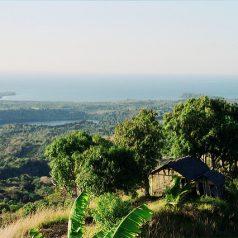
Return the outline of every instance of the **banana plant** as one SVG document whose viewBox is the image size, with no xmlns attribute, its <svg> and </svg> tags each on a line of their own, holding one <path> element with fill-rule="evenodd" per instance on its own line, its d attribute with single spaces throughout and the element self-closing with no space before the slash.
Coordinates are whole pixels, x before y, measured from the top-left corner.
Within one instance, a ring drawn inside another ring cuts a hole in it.
<svg viewBox="0 0 238 238">
<path fill-rule="evenodd" d="M 133 238 L 137 236 L 140 232 L 140 229 L 145 222 L 151 220 L 152 216 L 152 211 L 144 204 L 132 210 L 121 222 L 117 227 L 113 228 L 112 229 L 112 230 L 105 234 L 105 233 L 101 231 L 95 235 L 94 234 L 93 238 Z"/>
<path fill-rule="evenodd" d="M 117 227 L 111 229 L 107 234 L 102 231 L 98 232 L 93 238 L 133 238 L 137 236 L 140 232 L 140 228 L 144 223 L 152 218 L 152 211 L 144 204 L 132 210 L 121 222 Z M 72 208 L 70 217 L 69 221 L 68 232 L 68 238 L 83 238 L 83 232 L 84 218 L 86 210 L 89 204 L 89 195 L 84 192 L 76 199 Z"/>
<path fill-rule="evenodd" d="M 190 184 L 188 184 L 183 187 L 181 187 L 181 177 L 175 176 L 174 177 L 171 183 L 170 187 L 167 188 L 164 193 L 165 195 L 165 199 L 167 207 L 168 206 L 174 207 L 176 208 L 181 202 L 184 196 L 189 192 L 191 188 Z"/>
<path fill-rule="evenodd" d="M 83 227 L 85 223 L 85 219 L 86 209 L 88 208 L 89 204 L 90 201 L 89 196 L 86 192 L 82 192 L 80 196 L 75 200 L 70 213 L 68 224 L 68 238 L 82 238 L 83 236 Z"/>
<path fill-rule="evenodd" d="M 144 204 L 134 209 L 122 220 L 118 226 L 113 228 L 107 233 L 101 231 L 92 237 L 94 238 L 134 238 L 140 233 L 140 229 L 144 223 L 152 218 L 152 211 Z M 70 213 L 68 224 L 68 238 L 83 238 L 83 227 L 85 223 L 85 218 L 86 210 L 89 205 L 89 195 L 85 192 L 84 192 L 75 200 Z M 44 236 L 40 233 L 38 229 L 33 228 L 30 232 L 32 238 L 44 238 Z"/>
</svg>

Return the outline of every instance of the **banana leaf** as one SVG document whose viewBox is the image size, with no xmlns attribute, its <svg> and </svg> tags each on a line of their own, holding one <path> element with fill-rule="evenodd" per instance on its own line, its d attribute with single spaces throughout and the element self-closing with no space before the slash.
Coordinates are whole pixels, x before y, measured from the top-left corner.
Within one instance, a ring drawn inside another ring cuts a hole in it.
<svg viewBox="0 0 238 238">
<path fill-rule="evenodd" d="M 100 234 L 95 234 L 97 235 L 92 238 L 102 238 L 100 237 L 107 238 L 133 238 L 137 236 L 140 232 L 141 227 L 144 223 L 152 218 L 152 211 L 144 204 L 132 210 L 121 222 L 118 226 L 103 236 L 96 236 L 99 235 L 103 235 L 102 233 Z"/>
<path fill-rule="evenodd" d="M 68 223 L 68 238 L 82 238 L 83 236 L 83 227 L 85 223 L 85 216 L 86 210 L 89 204 L 89 195 L 85 192 L 83 192 L 74 202 L 73 206 L 72 207 Z"/>
</svg>

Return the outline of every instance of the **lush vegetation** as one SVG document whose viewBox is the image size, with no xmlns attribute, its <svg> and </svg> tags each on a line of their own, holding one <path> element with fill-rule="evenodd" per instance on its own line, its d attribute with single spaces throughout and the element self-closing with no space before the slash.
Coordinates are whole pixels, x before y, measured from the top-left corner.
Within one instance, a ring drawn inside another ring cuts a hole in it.
<svg viewBox="0 0 238 238">
<path fill-rule="evenodd" d="M 202 237 L 222 237 L 233 238 L 237 237 L 238 231 L 238 208 L 237 204 L 233 199 L 238 196 L 237 181 L 231 183 L 234 185 L 226 185 L 226 195 L 222 200 L 217 198 L 207 197 L 196 197 L 188 196 L 182 201 L 182 205 L 174 209 L 174 207 L 166 206 L 163 200 L 158 201 L 154 204 L 152 203 L 150 207 L 154 212 L 154 220 L 144 228 L 142 236 L 144 238 L 180 238 L 191 237 L 195 238 Z M 234 190 L 230 191 L 232 187 Z"/>
<path fill-rule="evenodd" d="M 96 202 L 96 206 L 92 213 L 93 219 L 100 227 L 103 230 L 108 231 L 114 226 L 119 223 L 121 219 L 129 213 L 132 208 L 131 203 L 128 201 L 123 201 L 118 195 L 111 193 L 106 193 L 98 197 Z"/>
<path fill-rule="evenodd" d="M 49 194 L 53 192 L 53 185 L 49 178 L 50 170 L 48 163 L 44 155 L 45 147 L 52 142 L 55 137 L 66 134 L 73 131 L 83 129 L 89 133 L 95 132 L 100 133 L 100 126 L 92 122 L 83 121 L 78 123 L 68 124 L 54 127 L 48 126 L 24 125 L 20 124 L 16 125 L 7 125 L 0 127 L 0 199 L 1 203 L 0 212 L 7 210 L 14 211 L 28 202 L 33 202 L 41 199 Z"/>
<path fill-rule="evenodd" d="M 93 238 L 132 238 L 137 237 L 140 232 L 141 227 L 144 223 L 152 218 L 152 211 L 148 209 L 146 205 L 142 203 L 142 205 L 132 210 L 128 215 L 123 218 L 121 222 L 117 225 L 111 222 L 109 231 L 103 230 L 100 231 L 93 236 Z M 69 217 L 68 228 L 68 238 L 83 238 L 83 227 L 85 224 L 85 220 L 86 210 L 89 205 L 89 195 L 83 191 L 80 196 L 75 200 Z M 44 238 L 44 235 L 36 228 L 32 228 L 29 233 L 33 238 Z M 99 216 L 99 221 L 103 218 L 97 212 L 96 216 Z M 118 219 L 122 213 L 119 213 Z M 117 204 L 120 200 L 116 200 Z M 105 211 L 104 212 L 110 213 L 111 212 Z M 115 198 L 113 196 L 113 201 Z M 98 212 L 101 213 L 102 211 Z M 114 217 L 108 217 L 113 218 Z"/>
<path fill-rule="evenodd" d="M 143 101 L 138 101 L 130 100 L 114 102 L 89 102 L 85 103 L 65 102 L 32 102 L 28 101 L 24 102 L 18 101 L 8 101 L 0 100 L 0 124 L 19 123 L 39 122 L 48 121 L 77 120 L 95 120 L 100 122 L 104 122 L 115 125 L 116 123 L 120 122 L 126 118 L 130 117 L 134 115 L 142 108 L 149 108 L 157 111 L 161 120 L 163 115 L 163 114 L 171 110 L 173 106 L 178 102 L 174 101 L 151 100 Z"/>
<path fill-rule="evenodd" d="M 40 200 L 48 194 L 52 193 L 53 188 L 52 183 L 43 183 L 41 177 L 49 177 L 50 169 L 47 160 L 44 155 L 45 147 L 51 143 L 56 137 L 65 135 L 74 131 L 82 130 L 90 135 L 97 134 L 108 137 L 112 135 L 116 124 L 128 117 L 134 116 L 141 107 L 152 108 L 158 112 L 158 119 L 161 119 L 164 112 L 170 111 L 175 102 L 167 101 L 128 101 L 100 103 L 95 103 L 33 102 L 6 101 L 0 100 L 0 124 L 4 124 L 0 128 L 0 198 L 1 202 L 0 213 L 3 211 L 15 211 L 26 203 Z M 105 154 L 102 149 L 94 148 L 94 151 L 99 150 L 107 157 L 116 150 L 120 150 L 120 153 L 124 153 L 124 156 L 131 157 L 130 153 L 117 147 L 112 147 L 109 154 Z M 22 185 L 24 179 L 20 178 L 25 174 L 27 175 L 27 181 L 31 186 Z M 66 124 L 62 125 L 58 122 L 63 120 Z M 87 152 L 87 156 L 91 157 L 92 153 Z M 123 184 L 129 189 L 131 185 Z M 133 167 L 133 173 L 135 174 L 135 167 Z M 43 181 L 50 180 L 43 178 Z M 46 124 L 39 123 L 44 121 Z M 119 159 L 116 163 L 120 163 Z"/>
<path fill-rule="evenodd" d="M 238 170 L 237 162 L 238 160 L 238 104 L 230 103 L 222 99 L 213 99 L 206 97 L 188 99 L 185 103 L 181 103 L 174 107 L 173 111 L 168 113 L 164 117 L 164 127 L 167 151 L 166 151 L 168 155 L 176 157 L 190 155 L 194 155 L 199 158 L 203 158 L 206 162 L 210 161 L 210 166 L 215 169 L 219 169 L 224 172 L 230 175 L 237 174 Z"/>
<path fill-rule="evenodd" d="M 16 122 L 23 121 L 30 110 L 50 112 L 46 119 L 43 112 L 41 120 L 36 120 L 38 111 L 32 114 L 31 121 L 50 121 L 57 117 L 61 120 L 81 120 L 70 124 L 54 126 L 12 124 L 0 126 L 0 198 L 1 224 L 14 223 L 20 217 L 25 219 L 29 216 L 44 214 L 44 209 L 64 210 L 71 206 L 74 198 L 84 191 L 85 204 L 82 212 L 76 203 L 71 214 L 72 234 L 79 232 L 82 237 L 83 231 L 80 227 L 85 222 L 85 230 L 93 228 L 93 232 L 85 232 L 92 237 L 97 233 L 96 237 L 113 237 L 118 231 L 118 238 L 125 230 L 117 229 L 116 225 L 128 226 L 127 218 L 133 218 L 138 210 L 134 210 L 126 216 L 130 210 L 139 206 L 143 211 L 144 200 L 148 202 L 150 209 L 154 211 L 153 220 L 144 227 L 141 237 L 232 237 L 238 233 L 238 209 L 236 201 L 238 197 L 237 169 L 238 151 L 238 104 L 222 99 L 202 96 L 178 103 L 172 110 L 173 103 L 153 101 L 148 102 L 137 102 L 129 101 L 117 103 L 87 103 L 83 104 L 30 102 L 17 109 L 18 103 L 14 102 L 1 101 L 0 116 L 6 120 L 6 110 L 15 111 L 16 115 Z M 158 201 L 154 201 L 148 195 L 148 174 L 157 165 L 168 158 L 175 158 L 189 154 L 199 157 L 211 167 L 220 171 L 226 175 L 226 185 L 223 199 L 203 197 L 198 197 L 190 193 L 189 186 L 181 188 L 180 179 L 176 177 L 170 187 L 166 190 L 163 198 Z M 46 234 L 44 228 L 58 223 L 63 226 L 66 221 L 59 216 L 45 224 L 39 222 L 29 226 L 22 232 L 22 237 L 27 234 L 30 228 L 37 227 L 42 231 L 42 236 Z M 22 109 L 23 115 L 20 120 L 17 115 Z M 92 200 L 90 204 L 88 198 L 85 193 L 89 193 Z M 7 234 L 7 227 L 2 229 L 3 234 Z M 74 112 L 72 118 L 68 118 L 70 111 Z M 61 112 L 66 116 L 61 118 Z M 85 210 L 89 204 L 89 209 Z"/>
<path fill-rule="evenodd" d="M 137 115 L 130 119 L 128 119 L 116 126 L 115 130 L 114 139 L 115 143 L 119 145 L 129 149 L 133 151 L 135 155 L 135 160 L 138 165 L 141 182 L 144 187 L 146 196 L 150 195 L 149 194 L 149 183 L 148 176 L 151 170 L 157 165 L 158 161 L 163 157 L 161 152 L 163 147 L 162 128 L 160 124 L 157 120 L 157 113 L 151 110 L 144 110 L 146 109 L 140 111 Z"/>
</svg>

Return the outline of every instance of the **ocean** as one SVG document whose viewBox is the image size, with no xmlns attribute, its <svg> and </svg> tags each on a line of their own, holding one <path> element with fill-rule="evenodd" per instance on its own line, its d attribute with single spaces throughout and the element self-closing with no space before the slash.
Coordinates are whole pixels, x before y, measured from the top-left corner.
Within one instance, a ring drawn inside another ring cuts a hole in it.
<svg viewBox="0 0 238 238">
<path fill-rule="evenodd" d="M 238 76 L 214 75 L 128 75 L 113 75 L 109 76 L 95 75 L 81 75 L 13 75 L 2 74 L 0 77 L 0 92 L 9 91 L 17 92 L 15 96 L 4 97 L 3 100 L 11 100 L 46 101 L 68 101 L 81 102 L 104 101 L 114 101 L 131 99 L 134 100 L 157 100 L 161 99 L 166 100 L 176 100 L 181 98 L 181 95 L 185 93 L 200 94 L 216 97 L 223 97 L 229 99 L 238 99 Z"/>
</svg>

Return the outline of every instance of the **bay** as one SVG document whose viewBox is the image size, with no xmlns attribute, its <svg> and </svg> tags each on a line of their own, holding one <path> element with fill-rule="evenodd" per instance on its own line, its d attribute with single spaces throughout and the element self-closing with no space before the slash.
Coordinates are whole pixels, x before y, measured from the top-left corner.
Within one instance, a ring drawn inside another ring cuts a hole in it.
<svg viewBox="0 0 238 238">
<path fill-rule="evenodd" d="M 17 74 L 13 75 L 7 74 L 0 74 L 0 92 L 9 91 L 17 92 L 15 96 L 4 97 L 4 100 L 53 101 L 70 101 L 81 102 L 86 101 L 90 102 L 97 101 L 113 101 L 130 99 L 137 100 L 146 100 L 150 99 L 155 100 L 163 99 L 172 100 L 176 100 L 180 98 L 182 94 L 186 93 L 201 94 L 211 96 L 223 97 L 229 99 L 238 99 L 238 76 L 222 75 L 36 75 L 29 75 Z"/>
</svg>

